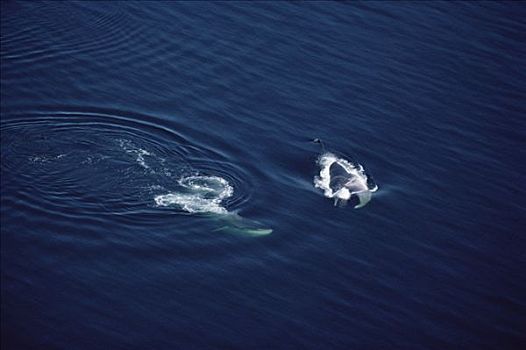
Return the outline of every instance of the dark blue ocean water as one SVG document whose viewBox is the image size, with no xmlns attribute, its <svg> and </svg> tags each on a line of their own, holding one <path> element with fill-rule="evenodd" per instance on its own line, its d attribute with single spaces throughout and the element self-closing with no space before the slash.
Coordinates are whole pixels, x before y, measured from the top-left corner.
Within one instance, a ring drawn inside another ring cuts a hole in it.
<svg viewBox="0 0 526 350">
<path fill-rule="evenodd" d="M 520 2 L 363 2 L 356 3 L 200 2 L 1 2 L 1 349 L 517 349 L 525 347 L 526 303 L 525 174 L 526 6 Z M 362 164 L 380 187 L 365 208 L 337 207 L 313 185 L 320 148 L 310 140 L 323 139 L 328 149 Z M 181 178 L 207 178 L 214 191 L 192 197 Z M 163 207 L 155 199 L 174 193 L 180 196 Z"/>
</svg>

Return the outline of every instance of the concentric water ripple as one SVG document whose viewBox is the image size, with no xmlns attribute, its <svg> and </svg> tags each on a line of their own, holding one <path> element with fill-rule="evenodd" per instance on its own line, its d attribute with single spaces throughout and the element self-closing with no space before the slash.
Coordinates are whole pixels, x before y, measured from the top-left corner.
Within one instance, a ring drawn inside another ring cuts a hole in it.
<svg viewBox="0 0 526 350">
<path fill-rule="evenodd" d="M 64 208 L 74 207 L 79 215 L 128 214 L 132 216 L 138 212 L 153 214 L 160 210 L 155 201 L 156 196 L 179 191 L 182 179 L 200 177 L 216 177 L 233 189 L 231 195 L 225 197 L 223 202 L 224 210 L 232 210 L 241 208 L 250 198 L 250 181 L 241 169 L 224 159 L 214 159 L 213 152 L 191 143 L 179 134 L 160 125 L 129 119 L 124 116 L 89 112 L 60 111 L 40 112 L 22 113 L 23 118 L 14 118 L 1 124 L 2 148 L 2 188 L 11 188 L 5 200 L 24 203 L 41 210 L 62 212 Z M 170 213 L 184 214 L 189 211 L 180 206 L 168 206 Z M 207 212 L 203 209 L 196 212 Z M 139 221 L 141 216 L 135 215 Z"/>
</svg>

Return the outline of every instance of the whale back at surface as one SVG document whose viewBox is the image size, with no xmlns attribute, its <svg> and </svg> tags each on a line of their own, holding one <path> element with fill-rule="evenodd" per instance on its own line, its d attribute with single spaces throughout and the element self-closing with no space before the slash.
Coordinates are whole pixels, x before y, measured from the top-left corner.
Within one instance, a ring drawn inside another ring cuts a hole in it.
<svg viewBox="0 0 526 350">
<path fill-rule="evenodd" d="M 341 158 L 332 153 L 326 152 L 317 159 L 320 166 L 320 171 L 319 176 L 315 176 L 314 181 L 315 187 L 322 189 L 326 197 L 334 199 L 334 204 L 338 206 L 344 206 L 349 202 L 355 208 L 360 208 L 366 205 L 371 199 L 371 192 L 375 192 L 378 188 L 371 177 L 366 174 L 364 168 L 360 164 L 348 161 L 344 158 Z"/>
<path fill-rule="evenodd" d="M 336 162 L 331 164 L 329 169 L 330 179 L 329 187 L 330 187 L 334 193 L 338 191 L 342 188 L 346 186 L 345 185 L 350 179 L 350 175 L 341 165 Z"/>
</svg>

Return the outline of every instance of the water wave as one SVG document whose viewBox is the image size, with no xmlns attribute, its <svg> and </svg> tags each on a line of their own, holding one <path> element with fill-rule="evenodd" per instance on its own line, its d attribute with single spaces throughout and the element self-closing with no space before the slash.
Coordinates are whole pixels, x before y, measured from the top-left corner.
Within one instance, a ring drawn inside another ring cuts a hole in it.
<svg viewBox="0 0 526 350">
<path fill-rule="evenodd" d="M 171 207 L 173 214 L 184 213 L 228 213 L 227 207 L 235 210 L 250 199 L 250 178 L 240 169 L 226 159 L 214 159 L 215 153 L 191 142 L 176 132 L 159 124 L 128 118 L 125 112 L 116 115 L 114 111 L 101 112 L 61 111 L 32 111 L 23 114 L 23 118 L 15 118 L 1 122 L 2 150 L 2 161 L 1 166 L 3 183 L 19 190 L 19 199 L 30 200 L 32 206 L 50 211 L 61 212 L 66 207 L 75 207 L 82 215 L 103 214 L 136 214 L 137 210 L 151 213 L 160 207 Z M 18 196 L 17 191 L 10 191 L 10 196 Z M 28 197 L 20 193 L 33 193 Z"/>
</svg>

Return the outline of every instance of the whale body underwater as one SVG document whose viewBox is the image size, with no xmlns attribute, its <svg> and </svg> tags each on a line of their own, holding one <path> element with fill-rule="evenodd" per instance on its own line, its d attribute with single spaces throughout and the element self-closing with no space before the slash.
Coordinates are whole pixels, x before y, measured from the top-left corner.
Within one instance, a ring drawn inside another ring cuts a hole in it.
<svg viewBox="0 0 526 350">
<path fill-rule="evenodd" d="M 165 194 L 157 195 L 154 199 L 157 206 L 164 207 L 174 206 L 188 213 L 208 216 L 212 218 L 216 218 L 220 220 L 221 226 L 213 231 L 217 232 L 226 232 L 254 236 L 261 236 L 270 234 L 274 230 L 266 227 L 258 221 L 246 218 L 242 216 L 236 211 L 230 211 L 223 205 L 223 201 L 233 196 L 234 188 L 227 180 L 221 177 L 197 174 L 185 176 L 178 180 L 178 190 Z"/>
</svg>

